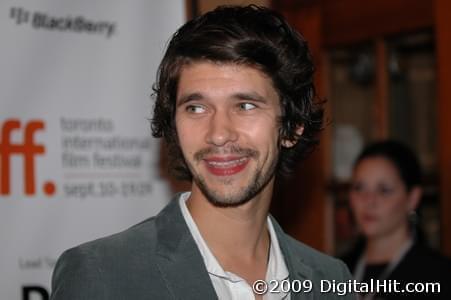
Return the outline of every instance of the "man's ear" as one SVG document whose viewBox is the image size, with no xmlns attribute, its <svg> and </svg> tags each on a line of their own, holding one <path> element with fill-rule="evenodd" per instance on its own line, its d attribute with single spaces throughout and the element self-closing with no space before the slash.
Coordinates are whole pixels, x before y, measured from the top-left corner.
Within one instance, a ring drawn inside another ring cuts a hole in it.
<svg viewBox="0 0 451 300">
<path fill-rule="evenodd" d="M 304 131 L 304 126 L 302 125 L 300 126 L 298 126 L 296 130 L 296 137 L 295 137 L 292 139 L 283 138 L 281 142 L 281 145 L 286 148 L 290 148 L 296 145 L 299 140 L 299 137 L 302 136 L 302 135 Z"/>
</svg>

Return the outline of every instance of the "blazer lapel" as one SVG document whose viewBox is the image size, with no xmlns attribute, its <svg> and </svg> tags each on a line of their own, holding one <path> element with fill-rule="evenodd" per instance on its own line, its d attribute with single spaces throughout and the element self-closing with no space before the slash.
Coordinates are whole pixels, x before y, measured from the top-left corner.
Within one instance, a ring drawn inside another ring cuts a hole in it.
<svg viewBox="0 0 451 300">
<path fill-rule="evenodd" d="M 218 299 L 201 255 L 185 221 L 181 212 L 178 201 L 177 195 L 168 206 L 156 217 L 157 239 L 157 247 L 156 251 L 157 257 L 157 265 L 168 288 L 171 292 L 174 299 Z"/>
<path fill-rule="evenodd" d="M 314 295 L 320 295 L 318 283 L 314 281 L 313 271 L 311 267 L 306 264 L 299 255 L 295 254 L 290 246 L 286 235 L 280 226 L 275 219 L 271 215 L 271 220 L 273 224 L 284 258 L 286 264 L 289 272 L 289 277 L 291 281 L 295 280 L 301 282 L 302 287 L 302 282 L 307 280 L 312 283 L 312 290 L 309 292 L 305 292 L 301 291 L 297 293 L 291 293 L 290 298 L 293 300 L 309 300 L 314 299 Z"/>
</svg>

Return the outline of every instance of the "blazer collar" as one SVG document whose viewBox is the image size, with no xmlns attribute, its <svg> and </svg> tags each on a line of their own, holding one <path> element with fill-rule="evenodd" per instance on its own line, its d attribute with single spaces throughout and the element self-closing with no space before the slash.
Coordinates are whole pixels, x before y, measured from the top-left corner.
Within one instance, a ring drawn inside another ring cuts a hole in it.
<svg viewBox="0 0 451 300">
<path fill-rule="evenodd" d="M 184 219 L 179 206 L 178 200 L 179 194 L 156 216 L 157 242 L 157 246 L 156 250 L 158 267 L 166 284 L 173 295 L 174 299 L 218 299 L 201 255 Z M 313 284 L 313 290 L 308 293 L 291 293 L 291 300 L 308 300 L 313 299 L 313 294 L 319 294 L 318 287 L 318 283 L 313 282 L 313 270 L 303 259 L 299 254 L 294 252 L 288 237 L 274 218 L 270 215 L 289 273 L 290 280 L 297 280 L 301 281 L 310 280 Z"/>
<path fill-rule="evenodd" d="M 167 286 L 175 299 L 217 299 L 216 293 L 212 284 L 201 255 L 194 240 L 191 235 L 180 210 L 178 201 L 179 195 L 176 195 L 172 201 L 156 216 L 157 242 L 157 246 L 156 250 L 158 267 Z"/>
<path fill-rule="evenodd" d="M 289 238 L 274 218 L 270 215 L 271 220 L 279 242 L 279 245 L 283 254 L 287 267 L 289 271 L 289 275 L 290 281 L 297 280 L 301 282 L 308 280 L 313 284 L 311 292 L 305 292 L 291 293 L 290 298 L 293 300 L 308 300 L 313 299 L 315 294 L 319 295 L 320 293 L 318 289 L 318 283 L 313 281 L 313 269 L 304 261 L 303 256 L 298 253 L 295 253 L 292 244 L 289 240 Z"/>
</svg>

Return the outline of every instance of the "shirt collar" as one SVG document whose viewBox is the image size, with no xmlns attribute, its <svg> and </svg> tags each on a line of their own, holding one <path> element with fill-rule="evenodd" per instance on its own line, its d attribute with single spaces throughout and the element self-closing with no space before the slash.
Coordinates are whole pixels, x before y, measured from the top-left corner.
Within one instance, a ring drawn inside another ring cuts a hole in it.
<svg viewBox="0 0 451 300">
<path fill-rule="evenodd" d="M 197 245 L 203 258 L 208 273 L 234 282 L 244 280 L 233 273 L 224 271 L 223 269 L 211 251 L 203 238 L 186 205 L 186 201 L 189 197 L 191 193 L 189 192 L 185 192 L 180 195 L 179 200 L 181 211 L 195 242 Z M 278 239 L 271 220 L 268 215 L 267 220 L 267 224 L 271 242 L 269 258 L 266 276 L 266 280 L 283 280 L 288 278 L 289 274 L 282 252 L 279 245 Z"/>
<path fill-rule="evenodd" d="M 276 280 L 280 281 L 289 278 L 289 273 L 281 249 L 279 245 L 278 239 L 271 220 L 269 216 L 267 218 L 268 231 L 269 231 L 271 243 L 269 260 L 268 265 L 266 276 L 266 281 L 272 280 Z"/>
</svg>

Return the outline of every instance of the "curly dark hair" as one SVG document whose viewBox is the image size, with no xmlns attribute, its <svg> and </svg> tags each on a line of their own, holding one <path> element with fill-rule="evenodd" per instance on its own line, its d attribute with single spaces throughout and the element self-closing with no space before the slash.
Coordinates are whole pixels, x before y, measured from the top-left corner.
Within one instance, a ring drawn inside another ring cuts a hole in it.
<svg viewBox="0 0 451 300">
<path fill-rule="evenodd" d="M 251 5 L 246 7 L 234 6 L 221 6 L 186 23 L 175 33 L 169 43 L 165 54 L 159 67 L 157 80 L 153 87 L 155 97 L 154 116 L 151 123 L 153 137 L 164 137 L 168 147 L 170 158 L 170 168 L 180 179 L 191 179 L 191 175 L 185 163 L 179 147 L 175 123 L 175 112 L 176 94 L 180 72 L 183 66 L 200 61 L 219 63 L 245 65 L 259 69 L 271 79 L 279 96 L 282 114 L 280 121 L 280 139 L 296 142 L 295 146 L 288 148 L 282 147 L 278 162 L 278 174 L 288 174 L 294 168 L 296 160 L 306 155 L 318 143 L 317 134 L 322 129 L 323 111 L 319 102 L 315 101 L 316 97 L 313 81 L 314 67 L 307 43 L 301 35 L 291 28 L 281 15 L 271 9 Z M 304 127 L 303 135 L 299 136 L 296 129 Z"/>
</svg>

